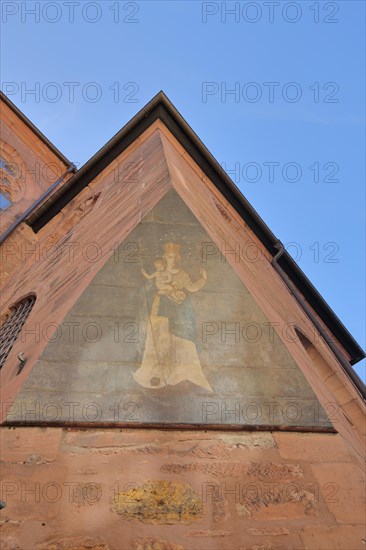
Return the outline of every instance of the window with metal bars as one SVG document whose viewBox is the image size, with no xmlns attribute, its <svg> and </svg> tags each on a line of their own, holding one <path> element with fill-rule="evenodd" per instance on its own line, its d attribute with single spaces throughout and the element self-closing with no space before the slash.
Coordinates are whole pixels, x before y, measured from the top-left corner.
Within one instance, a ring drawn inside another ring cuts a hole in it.
<svg viewBox="0 0 366 550">
<path fill-rule="evenodd" d="M 25 322 L 28 317 L 36 299 L 35 295 L 30 295 L 20 301 L 10 308 L 10 312 L 3 323 L 0 328 L 0 369 L 3 366 Z"/>
</svg>

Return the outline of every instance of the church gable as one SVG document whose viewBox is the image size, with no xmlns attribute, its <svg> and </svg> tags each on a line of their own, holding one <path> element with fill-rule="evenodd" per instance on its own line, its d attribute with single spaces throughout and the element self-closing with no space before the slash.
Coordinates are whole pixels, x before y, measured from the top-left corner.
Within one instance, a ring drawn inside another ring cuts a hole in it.
<svg viewBox="0 0 366 550">
<path fill-rule="evenodd" d="M 238 427 L 242 426 L 331 429 L 332 425 L 314 393 L 289 351 L 242 281 L 203 227 L 174 189 L 170 189 L 119 245 L 75 303 L 48 344 L 23 385 L 6 420 L 11 423 L 55 423 L 145 425 L 189 425 Z M 27 416 L 26 411 L 36 411 Z"/>
<path fill-rule="evenodd" d="M 356 362 L 365 354 L 288 255 L 278 256 L 277 240 L 162 93 L 157 95 L 136 117 L 14 230 L 2 246 L 8 277 L 2 288 L 3 316 L 13 311 L 2 327 L 14 336 L 1 371 L 2 425 L 3 515 L 2 543 L 7 548 L 172 548 L 362 548 L 364 520 L 364 406 L 361 386 L 347 361 Z M 331 347 L 299 297 L 299 292 L 335 340 Z M 291 289 L 274 264 L 278 262 L 293 285 Z M 26 255 L 15 261 L 14 246 Z M 340 362 L 334 347 L 344 356 Z"/>
</svg>

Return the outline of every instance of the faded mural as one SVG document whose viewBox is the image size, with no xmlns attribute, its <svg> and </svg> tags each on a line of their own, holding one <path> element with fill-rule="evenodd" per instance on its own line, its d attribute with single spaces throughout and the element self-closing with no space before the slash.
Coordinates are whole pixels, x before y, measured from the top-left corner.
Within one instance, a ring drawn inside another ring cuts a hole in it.
<svg viewBox="0 0 366 550">
<path fill-rule="evenodd" d="M 8 415 L 8 421 L 16 423 L 38 422 L 104 422 L 128 424 L 171 424 L 246 426 L 315 426 L 323 429 L 332 427 L 331 423 L 296 363 L 270 323 L 225 258 L 225 246 L 214 243 L 175 191 L 171 190 L 165 196 L 114 251 L 112 255 L 74 305 L 58 331 L 58 337 L 49 342 L 24 385 Z M 39 408 L 33 417 L 26 414 L 36 402 Z M 230 251 L 234 261 L 243 261 L 238 251 Z M 70 338 L 69 326 L 73 326 L 73 339 Z"/>
<path fill-rule="evenodd" d="M 207 282 L 207 271 L 201 266 L 200 273 L 201 277 L 193 282 L 186 271 L 180 267 L 180 247 L 178 243 L 169 242 L 165 244 L 163 257 L 153 261 L 156 271 L 149 276 L 144 269 L 140 270 L 146 279 L 156 281 L 151 305 L 149 309 L 144 350 L 141 366 L 134 375 L 134 379 L 143 386 L 149 388 L 158 388 L 168 385 L 175 385 L 185 380 L 212 391 L 211 385 L 203 373 L 196 347 L 197 335 L 195 312 L 189 294 L 198 292 Z"/>
</svg>

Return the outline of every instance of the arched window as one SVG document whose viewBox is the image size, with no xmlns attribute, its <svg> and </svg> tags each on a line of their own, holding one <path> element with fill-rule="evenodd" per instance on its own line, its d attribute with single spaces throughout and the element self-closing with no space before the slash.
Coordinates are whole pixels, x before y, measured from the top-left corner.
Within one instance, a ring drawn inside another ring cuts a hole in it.
<svg viewBox="0 0 366 550">
<path fill-rule="evenodd" d="M 0 159 L 0 209 L 4 210 L 14 202 L 14 192 L 15 194 L 19 186 L 17 185 L 16 181 L 19 176 L 18 170 L 15 164 L 13 164 L 5 158 L 1 152 Z"/>
<path fill-rule="evenodd" d="M 0 190 L 0 210 L 5 210 L 6 208 L 12 204 L 12 202 L 9 197 L 8 194 Z"/>
<path fill-rule="evenodd" d="M 28 317 L 36 299 L 35 295 L 31 295 L 24 298 L 10 308 L 10 312 L 6 317 L 0 329 L 0 367 L 1 369 L 10 352 L 12 347 L 18 336 L 25 322 Z"/>
</svg>

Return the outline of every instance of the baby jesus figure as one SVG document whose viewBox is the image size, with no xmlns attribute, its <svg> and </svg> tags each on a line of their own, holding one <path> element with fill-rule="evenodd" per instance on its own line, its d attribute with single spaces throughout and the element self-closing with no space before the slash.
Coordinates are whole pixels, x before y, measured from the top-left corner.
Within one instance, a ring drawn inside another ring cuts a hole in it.
<svg viewBox="0 0 366 550">
<path fill-rule="evenodd" d="M 164 259 L 158 259 L 153 263 L 156 270 L 153 274 L 149 275 L 144 269 L 141 269 L 141 272 L 146 279 L 150 280 L 155 279 L 155 284 L 159 295 L 166 295 L 172 300 L 177 303 L 182 303 L 186 297 L 185 293 L 180 290 L 176 290 L 172 284 L 173 278 L 172 274 L 166 269 L 166 263 Z"/>
</svg>

